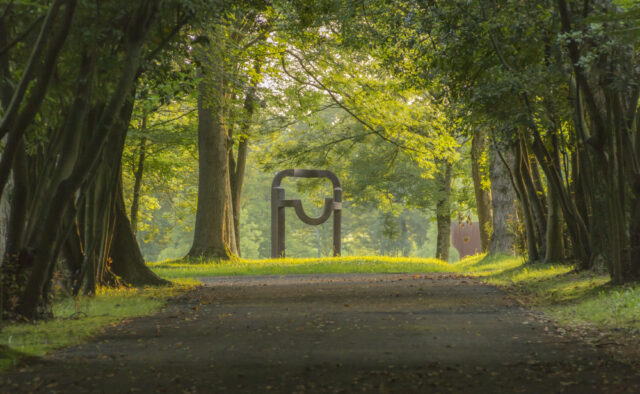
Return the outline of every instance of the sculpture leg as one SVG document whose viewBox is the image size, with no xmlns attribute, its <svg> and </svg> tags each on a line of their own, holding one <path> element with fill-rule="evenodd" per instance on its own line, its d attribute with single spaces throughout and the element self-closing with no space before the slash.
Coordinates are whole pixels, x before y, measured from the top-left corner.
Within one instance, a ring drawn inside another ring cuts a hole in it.
<svg viewBox="0 0 640 394">
<path fill-rule="evenodd" d="M 334 257 L 341 255 L 341 223 L 342 201 L 342 188 L 334 188 L 333 216 L 333 253 Z"/>
<path fill-rule="evenodd" d="M 284 209 L 282 205 L 282 200 L 284 200 L 285 194 L 284 188 L 280 187 L 272 187 L 271 204 L 271 257 L 276 258 L 283 257 L 285 245 L 284 224 L 285 220 Z"/>
<path fill-rule="evenodd" d="M 333 253 L 334 257 L 341 255 L 341 210 L 334 210 L 333 215 Z"/>
</svg>

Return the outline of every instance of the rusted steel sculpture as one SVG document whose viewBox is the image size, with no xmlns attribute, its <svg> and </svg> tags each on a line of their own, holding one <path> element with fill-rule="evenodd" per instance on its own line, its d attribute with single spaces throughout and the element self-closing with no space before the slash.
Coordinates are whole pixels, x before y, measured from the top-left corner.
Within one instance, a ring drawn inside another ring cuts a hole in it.
<svg viewBox="0 0 640 394">
<path fill-rule="evenodd" d="M 460 259 L 470 255 L 474 255 L 482 252 L 480 236 L 480 231 L 478 222 L 469 223 L 461 222 L 451 223 L 451 238 L 453 246 L 458 250 Z"/>
<path fill-rule="evenodd" d="M 325 222 L 333 212 L 333 255 L 338 257 L 341 253 L 341 225 L 342 191 L 340 183 L 336 175 L 330 171 L 324 170 L 294 169 L 289 169 L 278 172 L 275 176 L 272 183 L 271 196 L 271 258 L 285 257 L 285 207 L 293 207 L 298 217 L 305 223 L 311 225 L 319 225 Z M 285 200 L 285 189 L 280 186 L 284 177 L 317 178 L 327 178 L 332 182 L 333 188 L 333 198 L 325 198 L 325 202 L 322 214 L 318 217 L 310 217 L 305 213 L 300 200 Z"/>
</svg>

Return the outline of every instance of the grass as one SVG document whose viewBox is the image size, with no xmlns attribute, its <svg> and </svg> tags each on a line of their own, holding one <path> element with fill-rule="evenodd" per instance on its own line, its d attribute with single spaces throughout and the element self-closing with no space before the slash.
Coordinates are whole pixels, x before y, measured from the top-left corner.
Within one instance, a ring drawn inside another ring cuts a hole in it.
<svg viewBox="0 0 640 394">
<path fill-rule="evenodd" d="M 409 272 L 450 272 L 452 265 L 433 258 L 408 258 L 369 256 L 359 257 L 313 258 L 293 258 L 254 260 L 237 259 L 224 261 L 209 261 L 193 262 L 177 260 L 154 263 L 149 264 L 150 268 L 159 275 L 167 279 L 204 277 L 209 276 L 254 275 L 316 274 L 321 273 L 386 273 Z"/>
<path fill-rule="evenodd" d="M 522 260 L 507 256 L 495 256 L 473 261 L 458 263 L 467 266 L 472 274 L 482 277 L 487 283 L 508 289 L 518 294 L 525 304 L 542 310 L 564 326 L 578 326 L 587 325 L 600 330 L 622 329 L 627 330 L 640 330 L 640 285 L 613 286 L 609 284 L 610 279 L 608 275 L 603 275 L 588 271 L 575 272 L 572 266 L 564 264 L 527 264 Z"/>
<path fill-rule="evenodd" d="M 55 303 L 53 309 L 55 318 L 47 321 L 32 323 L 13 323 L 3 327 L 0 333 L 0 371 L 16 364 L 19 359 L 31 356 L 41 356 L 50 351 L 81 342 L 87 338 L 98 333 L 103 328 L 111 324 L 116 324 L 125 319 L 152 314 L 164 306 L 168 297 L 180 293 L 193 286 L 198 281 L 190 280 L 178 280 L 172 286 L 153 288 L 133 289 L 135 288 L 100 289 L 94 297 L 80 296 L 77 300 L 72 298 L 66 298 Z"/>
</svg>

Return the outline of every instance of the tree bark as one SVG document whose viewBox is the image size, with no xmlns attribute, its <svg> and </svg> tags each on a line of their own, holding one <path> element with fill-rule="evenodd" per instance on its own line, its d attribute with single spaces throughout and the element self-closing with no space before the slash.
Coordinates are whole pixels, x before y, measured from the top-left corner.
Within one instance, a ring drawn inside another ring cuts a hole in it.
<svg viewBox="0 0 640 394">
<path fill-rule="evenodd" d="M 238 145 L 237 159 L 233 159 L 232 150 L 230 153 L 232 202 L 233 214 L 233 221 L 235 233 L 236 249 L 239 256 L 241 254 L 240 237 L 240 218 L 242 190 L 248 154 L 248 134 L 255 110 L 256 94 L 256 80 L 252 79 L 250 86 L 247 90 L 244 105 L 245 117 L 241 127 Z M 261 69 L 261 62 L 255 59 L 254 66 L 255 73 L 260 75 Z"/>
<path fill-rule="evenodd" d="M 554 191 L 550 187 L 548 195 L 548 208 L 546 232 L 546 245 L 545 262 L 549 263 L 554 262 L 560 262 L 564 260 L 564 244 L 562 211 L 559 200 Z"/>
<path fill-rule="evenodd" d="M 564 223 L 560 198 L 554 188 L 548 186 L 547 211 L 546 240 L 546 245 L 545 262 L 549 263 L 554 262 L 559 262 L 565 260 L 564 236 L 563 225 Z M 553 148 L 554 167 L 560 168 L 560 161 L 558 149 L 558 141 L 557 134 L 554 132 L 551 137 L 551 141 Z"/>
<path fill-rule="evenodd" d="M 138 214 L 143 174 L 144 172 L 144 165 L 146 153 L 146 138 L 142 137 L 139 144 L 138 151 L 138 161 L 134 176 L 134 184 L 132 201 L 130 210 L 131 224 L 131 228 L 134 235 L 137 235 Z M 146 120 L 146 116 L 143 120 L 143 129 L 145 128 Z"/>
<path fill-rule="evenodd" d="M 8 134 L 7 142 L 0 158 L 0 196 L 8 180 L 18 146 L 23 140 L 23 136 L 27 128 L 38 112 L 47 92 L 50 79 L 52 78 L 58 57 L 67 38 L 76 8 L 76 0 L 67 2 L 63 18 L 58 24 L 58 29 L 54 28 L 56 15 L 63 2 L 59 1 L 54 2 L 45 20 L 37 42 L 22 78 L 0 123 L 0 138 Z M 36 81 L 28 90 L 28 86 L 35 77 Z"/>
<path fill-rule="evenodd" d="M 449 255 L 451 239 L 451 216 L 450 203 L 451 191 L 452 169 L 452 164 L 448 163 L 444 163 L 439 177 L 440 184 L 438 193 L 438 201 L 436 205 L 437 233 L 436 258 L 445 261 L 449 261 Z"/>
<path fill-rule="evenodd" d="M 483 131 L 479 130 L 474 135 L 472 139 L 471 154 L 472 174 L 479 226 L 482 252 L 486 252 L 489 248 L 491 232 L 491 197 L 490 188 L 483 186 L 483 160 L 486 160 L 487 150 L 486 137 Z"/>
<path fill-rule="evenodd" d="M 525 180 L 526 174 L 526 168 L 524 163 L 525 157 L 523 152 L 521 142 L 515 144 L 515 164 L 513 168 L 513 176 L 515 189 L 522 209 L 522 215 L 524 219 L 527 244 L 527 248 L 528 258 L 530 262 L 538 261 L 540 257 L 538 246 L 538 233 L 535 221 L 534 213 L 531 200 L 532 191 L 528 188 Z"/>
<path fill-rule="evenodd" d="M 502 161 L 498 153 L 494 151 L 492 155 L 490 174 L 492 201 L 491 199 L 493 213 L 492 224 L 493 229 L 488 254 L 514 254 L 514 245 L 515 237 L 513 226 L 516 222 L 516 213 L 515 206 L 516 194 L 511 179 L 509 170 Z M 503 153 L 504 158 L 513 168 L 513 154 L 508 150 Z"/>
<path fill-rule="evenodd" d="M 235 241 L 235 230 L 233 226 L 232 199 L 229 163 L 229 152 L 231 148 L 231 144 L 224 121 L 223 98 L 223 84 L 220 80 L 213 83 L 201 82 L 199 87 L 198 110 L 199 183 L 196 219 L 193 244 L 187 256 L 191 258 L 203 258 L 228 259 L 237 253 Z"/>
<path fill-rule="evenodd" d="M 119 177 L 118 185 L 115 191 L 115 204 L 112 216 L 115 221 L 113 238 L 110 250 L 111 263 L 110 268 L 113 274 L 117 275 L 126 283 L 134 286 L 151 285 L 162 285 L 170 283 L 159 277 L 146 266 L 134 233 L 127 217 L 122 188 L 122 179 Z"/>
<path fill-rule="evenodd" d="M 238 145 L 237 159 L 234 163 L 234 169 L 231 177 L 233 224 L 237 254 L 241 256 L 240 239 L 240 222 L 241 206 L 242 190 L 246 169 L 246 165 L 248 153 L 248 141 L 247 137 L 243 137 Z"/>
</svg>

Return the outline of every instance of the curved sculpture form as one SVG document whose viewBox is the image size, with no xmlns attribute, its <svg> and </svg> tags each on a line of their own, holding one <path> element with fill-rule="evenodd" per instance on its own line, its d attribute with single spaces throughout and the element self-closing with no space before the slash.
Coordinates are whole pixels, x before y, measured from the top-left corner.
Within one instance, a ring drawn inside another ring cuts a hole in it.
<svg viewBox="0 0 640 394">
<path fill-rule="evenodd" d="M 275 176 L 272 183 L 271 208 L 272 213 L 271 232 L 271 254 L 272 258 L 284 257 L 285 253 L 285 207 L 293 207 L 297 215 L 304 223 L 312 225 L 319 225 L 323 223 L 333 214 L 334 219 L 333 228 L 333 256 L 339 256 L 341 252 L 341 215 L 342 191 L 340 183 L 336 175 L 329 171 L 325 170 L 289 169 L 278 172 Z M 333 189 L 333 198 L 325 198 L 325 202 L 322 214 L 318 217 L 310 217 L 305 212 L 300 199 L 285 200 L 285 189 L 280 186 L 282 181 L 285 177 L 320 178 L 327 178 L 332 181 Z"/>
</svg>

